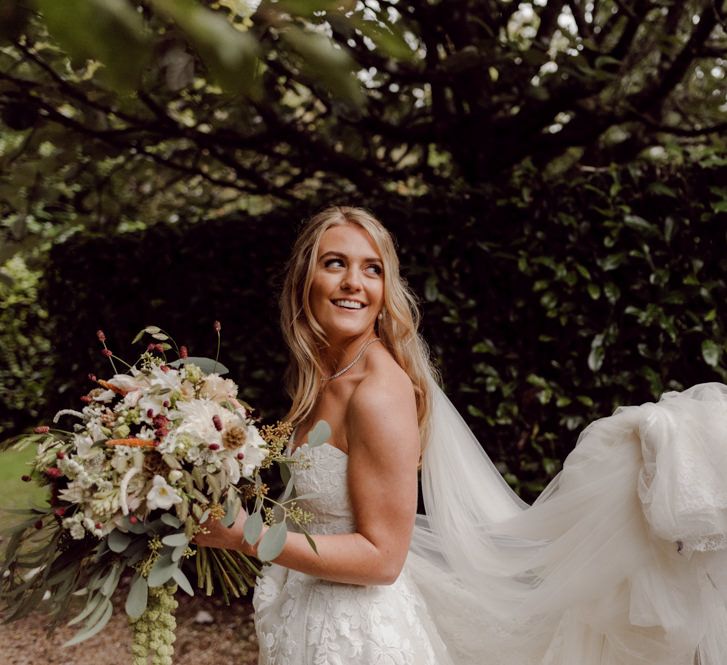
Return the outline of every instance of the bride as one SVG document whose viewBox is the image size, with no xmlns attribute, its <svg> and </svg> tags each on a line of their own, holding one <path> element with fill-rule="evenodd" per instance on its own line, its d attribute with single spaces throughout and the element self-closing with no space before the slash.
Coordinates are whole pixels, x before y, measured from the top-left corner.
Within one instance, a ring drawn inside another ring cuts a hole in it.
<svg viewBox="0 0 727 665">
<path fill-rule="evenodd" d="M 418 309 L 400 274 L 393 240 L 381 223 L 363 209 L 334 206 L 311 218 L 296 241 L 282 293 L 282 328 L 291 352 L 289 387 L 293 402 L 288 418 L 296 425 L 288 452 L 301 459 L 294 476 L 302 506 L 313 514 L 314 552 L 303 534 L 289 533 L 282 553 L 258 581 L 253 602 L 262 665 L 722 665 L 727 659 L 727 411 L 727 385 L 701 384 L 681 393 L 666 393 L 658 403 L 624 408 L 586 428 L 560 473 L 530 508 L 511 491 L 440 388 L 418 330 Z M 196 538 L 198 544 L 256 553 L 242 538 L 244 511 L 229 530 L 216 522 Z M 305 443 L 308 431 L 322 418 L 331 425 L 330 442 L 312 448 Z M 418 469 L 427 515 L 416 515 Z"/>
</svg>

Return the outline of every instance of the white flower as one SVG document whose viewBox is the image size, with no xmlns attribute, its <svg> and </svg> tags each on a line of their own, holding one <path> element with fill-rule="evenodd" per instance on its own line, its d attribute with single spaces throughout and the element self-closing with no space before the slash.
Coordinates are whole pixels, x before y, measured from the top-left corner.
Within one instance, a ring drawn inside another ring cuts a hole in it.
<svg viewBox="0 0 727 665">
<path fill-rule="evenodd" d="M 129 408 L 135 407 L 138 403 L 143 394 L 141 389 L 136 389 L 127 393 L 124 397 L 121 403 L 125 406 Z"/>
<path fill-rule="evenodd" d="M 74 434 L 74 444 L 77 456 L 82 459 L 92 457 L 96 453 L 92 450 L 93 440 L 89 435 L 78 434 Z"/>
<path fill-rule="evenodd" d="M 183 473 L 179 470 L 173 469 L 175 470 L 170 471 L 168 475 L 168 479 L 170 483 L 175 483 L 182 479 L 183 475 Z"/>
<path fill-rule="evenodd" d="M 243 476 L 249 478 L 253 475 L 267 455 L 267 450 L 265 442 L 260 435 L 256 427 L 250 425 L 247 429 L 247 435 L 245 444 L 240 449 L 244 457 L 240 464 Z"/>
<path fill-rule="evenodd" d="M 215 443 L 222 445 L 221 432 L 217 430 L 213 420 L 214 416 L 218 416 L 223 430 L 230 425 L 239 424 L 239 417 L 214 401 L 207 399 L 196 399 L 191 401 L 177 403 L 175 412 L 169 416 L 174 420 L 181 417 L 182 422 L 175 430 L 176 435 L 187 434 L 191 435 L 197 442 L 206 444 Z"/>
<path fill-rule="evenodd" d="M 115 395 L 114 391 L 107 389 L 97 394 L 93 397 L 94 401 L 99 402 L 108 402 L 112 400 Z"/>
<path fill-rule="evenodd" d="M 129 466 L 133 461 L 131 449 L 125 446 L 115 446 L 115 450 L 111 462 L 112 468 L 120 474 L 124 474 Z"/>
<path fill-rule="evenodd" d="M 201 397 L 217 401 L 222 401 L 236 398 L 238 390 L 237 386 L 232 380 L 223 378 L 216 374 L 210 374 L 205 377 L 200 393 Z"/>
<path fill-rule="evenodd" d="M 128 374 L 116 374 L 107 382 L 109 383 L 127 392 L 127 393 L 145 388 L 147 384 L 145 377 L 137 371 L 137 374 L 133 376 Z"/>
<path fill-rule="evenodd" d="M 166 510 L 179 503 L 183 500 L 172 487 L 167 482 L 162 476 L 155 475 L 153 481 L 153 487 L 148 493 L 146 499 L 148 510 L 154 510 L 160 508 Z"/>
<path fill-rule="evenodd" d="M 123 515 L 129 515 L 128 494 L 128 487 L 131 480 L 136 474 L 140 472 L 140 469 L 133 465 L 125 474 L 122 479 L 119 486 L 120 500 L 120 505 Z"/>
<path fill-rule="evenodd" d="M 171 392 L 177 391 L 181 391 L 181 378 L 179 372 L 173 369 L 169 369 L 166 371 L 162 370 L 160 366 L 151 367 L 149 379 L 153 389 L 162 390 L 167 390 Z"/>
<path fill-rule="evenodd" d="M 67 487 L 59 491 L 59 498 L 70 503 L 74 503 L 78 504 L 84 502 L 86 498 L 86 494 L 81 486 L 74 482 L 70 482 Z M 64 525 L 65 527 L 65 520 Z"/>
<path fill-rule="evenodd" d="M 70 531 L 70 534 L 73 539 L 80 540 L 84 538 L 86 532 L 82 524 L 78 521 L 71 518 L 63 520 L 63 526 Z"/>
<path fill-rule="evenodd" d="M 244 18 L 252 16 L 255 12 L 260 4 L 261 0 L 220 0 L 219 4 L 228 8 L 236 15 Z"/>
</svg>

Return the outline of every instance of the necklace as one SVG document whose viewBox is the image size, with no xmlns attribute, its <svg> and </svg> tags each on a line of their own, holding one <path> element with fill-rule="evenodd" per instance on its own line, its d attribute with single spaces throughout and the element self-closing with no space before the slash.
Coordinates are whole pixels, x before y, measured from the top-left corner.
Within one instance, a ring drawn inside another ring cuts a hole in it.
<svg viewBox="0 0 727 665">
<path fill-rule="evenodd" d="M 339 377 L 353 367 L 362 357 L 366 349 L 373 343 L 381 339 L 377 337 L 372 339 L 365 343 L 361 349 L 350 363 L 330 376 L 328 377 L 323 377 L 323 381 L 329 381 Z"/>
</svg>

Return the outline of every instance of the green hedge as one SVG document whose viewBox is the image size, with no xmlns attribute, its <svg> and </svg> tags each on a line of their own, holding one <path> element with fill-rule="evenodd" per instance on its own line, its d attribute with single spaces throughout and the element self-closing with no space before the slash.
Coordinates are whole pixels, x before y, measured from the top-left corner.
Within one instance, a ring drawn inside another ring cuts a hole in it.
<svg viewBox="0 0 727 665">
<path fill-rule="evenodd" d="M 348 199 L 351 203 L 370 206 L 398 236 L 404 272 L 422 300 L 424 332 L 445 379 L 446 389 L 515 488 L 530 499 L 557 470 L 586 422 L 611 413 L 617 405 L 652 400 L 664 390 L 725 378 L 725 230 L 727 194 L 724 163 L 713 157 L 687 167 L 648 166 L 603 169 L 553 183 L 534 170 L 523 169 L 517 181 L 504 188 L 438 192 L 422 198 L 372 202 Z M 223 360 L 265 417 L 279 417 L 286 408 L 281 382 L 286 357 L 278 330 L 276 302 L 284 264 L 299 220 L 313 210 L 303 209 L 255 218 L 232 218 L 195 225 L 155 226 L 143 232 L 112 237 L 74 236 L 53 248 L 45 298 L 54 326 L 53 340 L 58 384 L 47 405 L 54 409 L 74 402 L 87 385 L 86 373 L 106 371 L 95 340 L 96 328 L 104 328 L 112 349 L 126 356 L 132 336 L 142 326 L 153 323 L 170 331 L 195 354 L 214 353 L 213 319 L 223 323 Z"/>
</svg>

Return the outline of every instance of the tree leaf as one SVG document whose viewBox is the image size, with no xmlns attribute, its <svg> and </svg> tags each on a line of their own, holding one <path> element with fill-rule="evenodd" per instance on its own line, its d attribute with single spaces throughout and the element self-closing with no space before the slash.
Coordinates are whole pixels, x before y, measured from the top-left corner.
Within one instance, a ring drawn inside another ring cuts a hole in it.
<svg viewBox="0 0 727 665">
<path fill-rule="evenodd" d="M 51 33 L 73 58 L 80 61 L 88 59 L 97 60 L 104 64 L 106 77 L 114 88 L 133 89 L 138 85 L 142 71 L 149 57 L 149 39 L 142 18 L 127 1 L 117 0 L 38 0 L 37 4 Z"/>
<path fill-rule="evenodd" d="M 305 31 L 291 24 L 281 32 L 281 36 L 302 58 L 302 69 L 312 81 L 319 82 L 331 91 L 333 95 L 355 105 L 361 105 L 366 101 L 360 85 L 354 74 L 355 62 L 347 50 L 340 46 L 336 46 L 326 35 Z"/>
<path fill-rule="evenodd" d="M 720 361 L 722 352 L 722 348 L 712 340 L 705 340 L 702 342 L 701 349 L 703 358 L 708 365 L 712 367 L 717 367 Z"/>
<path fill-rule="evenodd" d="M 212 74 L 222 87 L 231 92 L 244 92 L 252 96 L 257 96 L 255 75 L 257 75 L 259 44 L 251 32 L 241 32 L 235 29 L 221 13 L 215 12 L 191 0 L 150 0 L 157 11 L 174 20 L 197 50 Z"/>
</svg>

